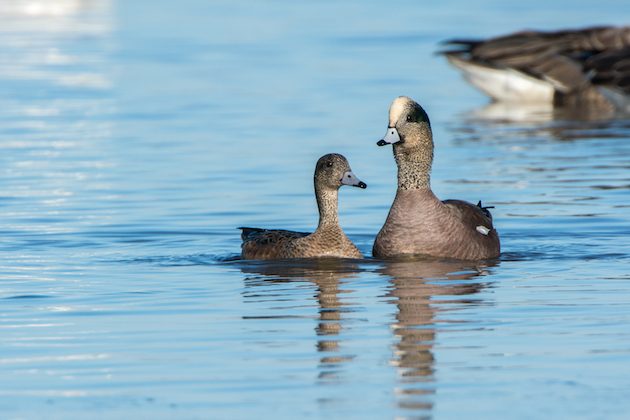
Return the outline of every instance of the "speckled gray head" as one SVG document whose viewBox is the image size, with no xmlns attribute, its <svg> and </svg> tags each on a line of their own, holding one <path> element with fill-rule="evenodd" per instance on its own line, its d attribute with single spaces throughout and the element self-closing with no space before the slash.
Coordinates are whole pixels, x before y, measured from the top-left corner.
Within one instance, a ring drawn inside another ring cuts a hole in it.
<svg viewBox="0 0 630 420">
<path fill-rule="evenodd" d="M 314 178 L 316 186 L 323 186 L 336 189 L 344 185 L 349 185 L 365 189 L 367 186 L 365 183 L 358 179 L 352 171 L 346 158 L 340 154 L 332 153 L 323 156 L 317 161 Z"/>
<path fill-rule="evenodd" d="M 411 98 L 405 96 L 401 96 L 394 99 L 389 110 L 389 122 L 387 132 L 383 139 L 379 140 L 377 143 L 378 146 L 383 146 L 389 144 L 403 143 L 405 140 L 405 129 L 410 124 L 425 124 L 430 127 L 429 119 L 427 114 L 421 106 Z"/>
</svg>

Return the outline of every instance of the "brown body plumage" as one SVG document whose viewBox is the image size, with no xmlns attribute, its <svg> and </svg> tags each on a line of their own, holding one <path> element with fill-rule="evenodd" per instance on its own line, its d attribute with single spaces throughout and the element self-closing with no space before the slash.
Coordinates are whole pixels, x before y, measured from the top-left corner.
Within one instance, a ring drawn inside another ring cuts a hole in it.
<svg viewBox="0 0 630 420">
<path fill-rule="evenodd" d="M 430 174 L 433 157 L 433 142 L 429 119 L 425 111 L 412 98 L 400 97 L 394 100 L 390 109 L 390 118 L 387 136 L 378 145 L 393 144 L 394 156 L 398 166 L 398 191 L 384 225 L 377 236 L 373 248 L 373 255 L 380 258 L 410 255 L 427 255 L 437 257 L 471 260 L 494 258 L 500 255 L 500 242 L 489 211 L 481 206 L 458 200 L 441 201 L 432 193 L 430 185 Z"/>
<path fill-rule="evenodd" d="M 329 257 L 362 258 L 362 254 L 341 229 L 338 218 L 338 189 L 343 185 L 348 185 L 366 188 L 366 184 L 357 179 L 352 172 L 346 158 L 338 154 L 328 154 L 319 159 L 316 166 L 314 178 L 315 192 L 320 216 L 318 226 L 314 233 L 297 232 L 285 230 L 271 230 L 255 228 L 242 228 L 242 251 L 241 255 L 243 259 L 271 259 Z"/>
<path fill-rule="evenodd" d="M 573 108 L 585 107 L 598 108 L 620 112 L 630 112 L 630 27 L 595 27 L 576 30 L 567 30 L 551 32 L 525 31 L 483 40 L 458 39 L 445 42 L 451 48 L 443 52 L 452 64 L 462 70 L 466 79 L 493 99 L 501 101 L 522 101 L 527 102 L 548 101 L 557 106 Z"/>
</svg>

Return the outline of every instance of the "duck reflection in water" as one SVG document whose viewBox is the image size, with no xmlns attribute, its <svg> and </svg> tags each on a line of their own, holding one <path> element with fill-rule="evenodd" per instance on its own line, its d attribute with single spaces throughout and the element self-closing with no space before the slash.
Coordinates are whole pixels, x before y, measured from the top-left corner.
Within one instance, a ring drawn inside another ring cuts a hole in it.
<svg viewBox="0 0 630 420">
<path fill-rule="evenodd" d="M 433 395 L 436 389 L 434 376 L 435 368 L 434 348 L 436 341 L 440 312 L 448 311 L 458 305 L 479 304 L 479 299 L 471 297 L 487 286 L 481 282 L 464 282 L 486 274 L 487 264 L 457 261 L 419 260 L 386 261 L 378 271 L 390 281 L 386 296 L 389 302 L 396 305 L 395 320 L 391 325 L 395 339 L 391 364 L 397 368 L 399 377 L 396 392 L 400 408 L 411 410 L 430 411 L 433 407 Z M 450 318 L 447 322 L 458 322 Z"/>
<path fill-rule="evenodd" d="M 251 287 L 262 286 L 270 286 L 268 284 L 305 281 L 312 283 L 315 287 L 315 293 L 314 297 L 318 305 L 318 321 L 315 327 L 315 333 L 317 337 L 316 348 L 321 353 L 319 371 L 319 380 L 327 382 L 337 382 L 340 378 L 342 364 L 352 360 L 356 356 L 351 354 L 343 354 L 339 337 L 343 329 L 343 314 L 354 311 L 351 304 L 341 299 L 339 295 L 352 292 L 343 287 L 344 283 L 355 276 L 360 270 L 356 260 L 332 258 L 311 259 L 257 262 L 253 261 L 241 267 L 243 273 L 260 275 L 245 278 L 246 285 Z"/>
<path fill-rule="evenodd" d="M 434 375 L 435 367 L 434 347 L 436 340 L 437 325 L 440 321 L 439 314 L 462 305 L 479 304 L 480 300 L 472 296 L 487 286 L 484 282 L 470 281 L 486 274 L 490 264 L 480 262 L 402 259 L 383 261 L 374 260 L 311 259 L 307 260 L 265 261 L 249 261 L 239 266 L 246 275 L 247 297 L 258 300 L 272 296 L 278 301 L 287 300 L 288 296 L 281 293 L 274 285 L 306 281 L 315 285 L 315 299 L 318 305 L 318 319 L 315 327 L 316 347 L 320 354 L 318 380 L 328 385 L 342 381 L 343 367 L 356 358 L 356 354 L 344 354 L 343 333 L 351 319 L 351 314 L 359 310 L 360 303 L 343 297 L 353 292 L 349 287 L 355 274 L 361 271 L 374 272 L 384 278 L 385 300 L 395 306 L 394 317 L 390 326 L 394 337 L 391 363 L 398 371 L 397 386 L 393 391 L 401 409 L 424 415 L 433 408 L 433 396 L 436 388 Z M 449 318 L 448 322 L 460 322 Z"/>
<path fill-rule="evenodd" d="M 454 132 L 458 141 L 477 141 L 490 142 L 495 141 L 503 144 L 513 141 L 526 141 L 530 143 L 532 138 L 547 138 L 560 141 L 572 141 L 596 138 L 610 139 L 627 138 L 630 134 L 630 119 L 616 117 L 588 109 L 580 110 L 571 110 L 554 108 L 548 105 L 532 104 L 514 104 L 498 102 L 494 102 L 460 112 L 449 126 L 450 131 Z"/>
</svg>

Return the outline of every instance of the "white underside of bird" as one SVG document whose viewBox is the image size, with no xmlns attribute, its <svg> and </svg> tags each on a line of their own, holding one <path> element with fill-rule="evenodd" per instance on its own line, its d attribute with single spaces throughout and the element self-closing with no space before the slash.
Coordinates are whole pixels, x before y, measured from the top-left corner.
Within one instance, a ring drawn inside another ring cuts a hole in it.
<svg viewBox="0 0 630 420">
<path fill-rule="evenodd" d="M 450 55 L 448 59 L 450 63 L 462 71 L 464 78 L 473 85 L 496 101 L 507 103 L 552 104 L 554 100 L 554 94 L 556 90 L 562 91 L 563 87 L 553 80 L 545 80 L 539 79 L 517 70 L 510 68 L 495 68 L 478 64 Z M 630 96 L 613 88 L 598 85 L 597 89 L 618 111 L 630 113 Z"/>
<path fill-rule="evenodd" d="M 516 70 L 507 68 L 503 69 L 492 68 L 473 63 L 450 55 L 448 58 L 451 63 L 462 71 L 465 79 L 469 82 L 492 98 L 497 101 L 505 102 L 552 103 L 554 96 L 554 86 L 549 82 L 538 79 Z"/>
</svg>

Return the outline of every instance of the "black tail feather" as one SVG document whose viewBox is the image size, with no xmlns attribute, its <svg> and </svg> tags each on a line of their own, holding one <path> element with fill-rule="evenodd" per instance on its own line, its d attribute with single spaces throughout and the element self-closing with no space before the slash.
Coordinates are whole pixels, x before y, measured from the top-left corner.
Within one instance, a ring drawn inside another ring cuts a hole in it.
<svg viewBox="0 0 630 420">
<path fill-rule="evenodd" d="M 257 233 L 265 231 L 265 229 L 248 227 L 239 227 L 236 229 L 238 229 L 242 230 L 241 237 L 242 240 L 246 240 L 252 233 Z"/>
<path fill-rule="evenodd" d="M 492 216 L 489 210 L 487 209 L 494 208 L 496 207 L 494 206 L 483 206 L 481 200 L 479 200 L 477 204 L 477 205 L 488 218 L 492 220 Z"/>
</svg>

